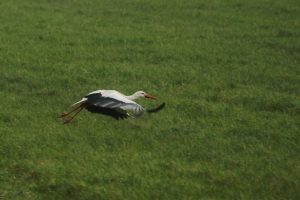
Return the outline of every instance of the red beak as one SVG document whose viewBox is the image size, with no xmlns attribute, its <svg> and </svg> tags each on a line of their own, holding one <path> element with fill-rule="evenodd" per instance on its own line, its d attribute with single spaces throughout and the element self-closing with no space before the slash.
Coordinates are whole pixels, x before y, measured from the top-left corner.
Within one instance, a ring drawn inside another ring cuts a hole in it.
<svg viewBox="0 0 300 200">
<path fill-rule="evenodd" d="M 154 99 L 155 101 L 156 97 L 148 94 L 145 94 L 145 97 L 150 99 Z"/>
</svg>

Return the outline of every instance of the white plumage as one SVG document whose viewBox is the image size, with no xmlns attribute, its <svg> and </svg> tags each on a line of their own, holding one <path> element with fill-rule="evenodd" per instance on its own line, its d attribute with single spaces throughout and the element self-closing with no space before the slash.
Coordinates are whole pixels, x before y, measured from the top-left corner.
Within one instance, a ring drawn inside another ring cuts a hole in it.
<svg viewBox="0 0 300 200">
<path fill-rule="evenodd" d="M 145 92 L 141 91 L 136 92 L 129 96 L 127 96 L 115 90 L 97 90 L 88 94 L 79 101 L 73 104 L 72 106 L 77 106 L 76 108 L 68 113 L 63 113 L 60 117 L 67 117 L 71 113 L 77 110 L 80 110 L 70 118 L 65 120 L 67 124 L 69 122 L 84 108 L 91 112 L 95 113 L 99 113 L 110 116 L 116 119 L 124 119 L 131 115 L 129 113 L 133 113 L 133 116 L 138 116 L 144 113 L 145 109 L 134 101 L 135 100 L 141 97 L 152 99 L 156 99 L 156 97 L 150 95 Z"/>
</svg>

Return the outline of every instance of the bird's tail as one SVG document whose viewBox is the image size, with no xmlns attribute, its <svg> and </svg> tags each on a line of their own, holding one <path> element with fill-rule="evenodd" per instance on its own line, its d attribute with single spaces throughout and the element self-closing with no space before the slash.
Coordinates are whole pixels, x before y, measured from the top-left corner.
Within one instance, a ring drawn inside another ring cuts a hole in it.
<svg viewBox="0 0 300 200">
<path fill-rule="evenodd" d="M 84 97 L 85 98 L 81 98 L 83 99 L 71 105 L 71 107 L 73 107 L 77 105 L 81 105 L 87 101 L 88 99 Z"/>
<path fill-rule="evenodd" d="M 157 107 L 152 109 L 149 109 L 145 110 L 149 113 L 159 112 L 157 111 L 159 111 L 165 107 L 165 102 L 164 102 L 158 106 Z"/>
</svg>

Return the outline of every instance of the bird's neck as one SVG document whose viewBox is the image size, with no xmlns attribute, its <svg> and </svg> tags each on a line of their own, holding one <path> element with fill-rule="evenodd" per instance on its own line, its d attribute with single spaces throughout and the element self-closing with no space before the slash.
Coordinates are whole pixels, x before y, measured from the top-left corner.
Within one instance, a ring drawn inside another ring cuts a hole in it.
<svg viewBox="0 0 300 200">
<path fill-rule="evenodd" d="M 133 94 L 129 96 L 126 96 L 126 98 L 133 101 L 141 97 L 137 96 L 139 95 Z"/>
</svg>

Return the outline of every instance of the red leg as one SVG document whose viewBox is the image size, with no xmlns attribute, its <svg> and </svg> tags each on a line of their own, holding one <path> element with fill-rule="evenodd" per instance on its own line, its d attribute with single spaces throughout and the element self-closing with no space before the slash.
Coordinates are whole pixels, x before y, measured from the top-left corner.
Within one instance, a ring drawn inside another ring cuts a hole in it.
<svg viewBox="0 0 300 200">
<path fill-rule="evenodd" d="M 63 123 L 65 124 L 70 123 L 75 117 L 76 116 L 84 109 L 84 106 L 80 106 L 79 112 L 78 110 L 71 118 L 65 119 L 67 120 Z"/>
<path fill-rule="evenodd" d="M 81 105 L 79 106 L 67 113 L 63 113 L 59 116 L 62 118 L 67 116 L 77 110 L 83 106 Z"/>
</svg>

